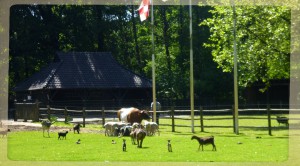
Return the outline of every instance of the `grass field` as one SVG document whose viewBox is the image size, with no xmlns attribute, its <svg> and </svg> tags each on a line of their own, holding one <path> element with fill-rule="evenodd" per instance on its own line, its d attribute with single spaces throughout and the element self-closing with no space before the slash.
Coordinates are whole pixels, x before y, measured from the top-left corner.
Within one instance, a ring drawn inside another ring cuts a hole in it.
<svg viewBox="0 0 300 166">
<path fill-rule="evenodd" d="M 57 140 L 57 132 L 50 133 L 50 138 L 43 137 L 41 131 L 33 131 L 11 132 L 8 138 L 8 157 L 10 160 L 25 161 L 99 161 L 106 162 L 123 161 L 180 162 L 252 162 L 257 161 L 262 162 L 266 161 L 273 162 L 279 162 L 287 160 L 288 156 L 288 128 L 284 127 L 278 127 L 278 123 L 271 121 L 274 127 L 272 132 L 273 136 L 269 136 L 267 128 L 263 128 L 267 124 L 266 120 L 262 120 L 258 115 L 256 119 L 240 119 L 240 135 L 233 134 L 233 129 L 229 127 L 219 127 L 222 126 L 228 126 L 232 125 L 232 120 L 223 119 L 226 116 L 211 116 L 209 120 L 205 120 L 205 132 L 201 132 L 199 127 L 195 129 L 195 135 L 202 136 L 214 135 L 217 151 L 212 151 L 212 145 L 204 146 L 204 151 L 198 151 L 198 142 L 191 140 L 192 133 L 190 128 L 186 127 L 176 127 L 175 132 L 171 132 L 171 126 L 160 125 L 161 136 L 147 136 L 144 141 L 143 148 L 137 148 L 136 145 L 132 145 L 129 137 L 117 138 L 119 137 L 107 137 L 103 134 L 95 133 L 85 133 L 77 134 L 69 133 L 66 140 Z M 102 126 L 98 125 L 86 125 L 86 128 L 98 130 L 103 130 Z M 122 152 L 122 139 L 127 139 L 127 152 Z M 175 124 L 189 125 L 191 121 L 185 120 L 176 120 Z M 167 147 L 167 140 L 171 138 L 173 152 L 168 152 Z M 161 119 L 160 124 L 171 124 L 171 119 Z M 81 138 L 81 144 L 74 143 Z M 113 138 L 117 143 L 111 144 Z"/>
</svg>

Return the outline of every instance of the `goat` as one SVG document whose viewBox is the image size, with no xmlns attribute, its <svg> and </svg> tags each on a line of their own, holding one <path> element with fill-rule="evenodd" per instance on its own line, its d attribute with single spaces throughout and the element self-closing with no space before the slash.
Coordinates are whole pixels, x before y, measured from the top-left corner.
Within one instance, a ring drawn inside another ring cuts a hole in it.
<svg viewBox="0 0 300 166">
<path fill-rule="evenodd" d="M 142 148 L 142 144 L 144 139 L 146 135 L 146 132 L 142 129 L 136 129 L 135 132 L 135 134 L 138 146 L 137 144 L 138 149 L 139 148 Z"/>
<path fill-rule="evenodd" d="M 131 140 L 133 145 L 135 145 L 136 133 L 137 129 L 143 129 L 144 128 L 143 125 L 140 124 L 135 122 L 134 124 L 133 122 L 132 129 L 130 134 Z"/>
<path fill-rule="evenodd" d="M 281 124 L 279 123 L 285 124 L 287 127 L 289 125 L 288 120 L 290 120 L 286 117 L 282 116 L 277 116 L 276 119 L 279 125 Z"/>
<path fill-rule="evenodd" d="M 171 143 L 170 141 L 172 140 L 168 140 L 168 145 L 167 143 L 168 151 L 171 152 L 172 152 L 172 148 Z"/>
<path fill-rule="evenodd" d="M 214 138 L 213 136 L 207 137 L 202 137 L 192 136 L 191 140 L 195 139 L 199 142 L 199 146 L 198 151 L 199 151 L 201 145 L 202 149 L 203 152 L 203 145 L 205 145 L 212 144 L 213 148 L 213 152 L 215 150 L 216 152 L 216 147 L 214 143 Z"/>
<path fill-rule="evenodd" d="M 62 132 L 58 132 L 58 139 L 60 139 L 60 137 L 65 138 L 66 140 L 66 136 L 68 132 L 69 131 L 66 131 Z"/>
<path fill-rule="evenodd" d="M 81 125 L 78 123 L 76 124 L 75 124 L 73 128 L 74 133 L 74 135 L 76 130 L 79 135 Z"/>
<path fill-rule="evenodd" d="M 43 138 L 44 136 L 45 138 L 44 133 L 46 129 L 48 133 L 48 137 L 50 137 L 49 132 L 49 128 L 50 130 L 51 125 L 55 123 L 55 122 L 56 121 L 52 122 L 48 120 L 44 120 L 40 123 L 42 124 L 43 134 Z"/>
<path fill-rule="evenodd" d="M 126 151 L 126 141 L 127 140 L 123 139 L 123 143 L 122 147 L 124 152 Z"/>
<path fill-rule="evenodd" d="M 133 130 L 132 131 L 130 134 L 132 145 L 133 145 L 137 144 L 135 142 L 136 137 L 136 133 L 135 130 L 137 129 Z"/>
</svg>

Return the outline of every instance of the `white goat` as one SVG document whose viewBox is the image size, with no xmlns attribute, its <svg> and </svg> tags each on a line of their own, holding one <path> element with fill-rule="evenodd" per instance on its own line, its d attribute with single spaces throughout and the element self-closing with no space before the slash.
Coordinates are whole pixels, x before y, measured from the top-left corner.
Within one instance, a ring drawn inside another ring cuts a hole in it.
<svg viewBox="0 0 300 166">
<path fill-rule="evenodd" d="M 48 133 L 48 137 L 50 137 L 49 132 L 50 126 L 54 123 L 56 123 L 54 122 L 56 121 L 52 122 L 48 120 L 44 120 L 41 122 L 43 131 L 43 135 L 45 138 L 44 133 L 46 129 Z"/>
</svg>

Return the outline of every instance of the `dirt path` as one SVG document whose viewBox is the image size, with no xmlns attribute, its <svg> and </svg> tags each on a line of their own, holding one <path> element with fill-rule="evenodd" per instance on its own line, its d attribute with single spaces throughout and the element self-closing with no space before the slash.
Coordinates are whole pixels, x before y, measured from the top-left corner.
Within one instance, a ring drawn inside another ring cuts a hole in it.
<svg viewBox="0 0 300 166">
<path fill-rule="evenodd" d="M 10 129 L 11 132 L 26 131 L 42 131 L 42 125 L 39 123 L 32 123 L 31 121 L 25 122 L 9 120 L 2 120 L 0 126 L 0 130 L 5 130 Z M 56 126 L 52 125 L 50 129 L 50 132 L 56 132 L 65 130 L 73 132 L 72 127 L 64 127 Z M 97 130 L 98 129 L 93 129 L 81 128 L 80 132 L 83 133 L 104 133 L 104 131 L 102 128 Z"/>
</svg>

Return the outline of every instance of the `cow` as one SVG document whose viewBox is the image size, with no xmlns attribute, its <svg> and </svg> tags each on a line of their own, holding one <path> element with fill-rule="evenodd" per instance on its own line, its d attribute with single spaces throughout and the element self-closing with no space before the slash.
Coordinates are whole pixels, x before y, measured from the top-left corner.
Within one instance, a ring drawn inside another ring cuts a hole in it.
<svg viewBox="0 0 300 166">
<path fill-rule="evenodd" d="M 132 124 L 136 122 L 137 123 L 141 123 L 143 119 L 144 120 L 150 120 L 151 117 L 149 115 L 145 110 L 140 110 L 136 108 L 132 107 L 129 108 L 123 108 L 119 110 L 118 109 L 117 116 L 119 120 L 119 121 Z"/>
</svg>

